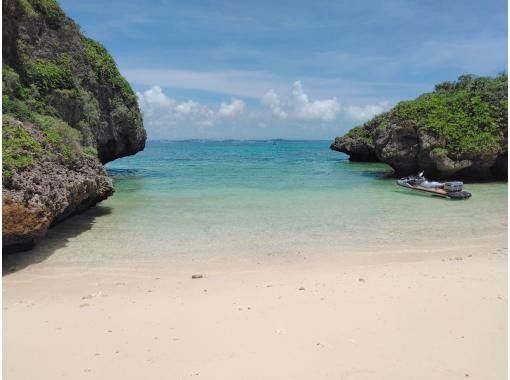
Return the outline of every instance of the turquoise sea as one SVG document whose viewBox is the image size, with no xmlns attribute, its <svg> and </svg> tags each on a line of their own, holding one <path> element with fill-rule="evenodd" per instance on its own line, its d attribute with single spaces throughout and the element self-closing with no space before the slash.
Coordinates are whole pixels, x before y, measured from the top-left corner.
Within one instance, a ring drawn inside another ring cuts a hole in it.
<svg viewBox="0 0 510 380">
<path fill-rule="evenodd" d="M 206 255 L 220 252 L 234 255 L 331 252 L 335 253 L 354 252 L 376 254 L 382 250 L 401 250 L 429 244 L 454 245 L 468 244 L 471 238 L 499 236 L 506 230 L 507 200 L 507 183 L 468 184 L 465 188 L 474 194 L 468 201 L 451 201 L 408 193 L 397 189 L 394 179 L 388 177 L 391 168 L 383 164 L 352 163 L 347 156 L 329 149 L 330 141 L 150 141 L 143 152 L 108 164 L 107 168 L 115 183 L 116 193 L 100 205 L 53 228 L 36 250 L 42 255 L 52 254 L 51 260 L 70 262 L 87 262 L 175 255 Z"/>
</svg>

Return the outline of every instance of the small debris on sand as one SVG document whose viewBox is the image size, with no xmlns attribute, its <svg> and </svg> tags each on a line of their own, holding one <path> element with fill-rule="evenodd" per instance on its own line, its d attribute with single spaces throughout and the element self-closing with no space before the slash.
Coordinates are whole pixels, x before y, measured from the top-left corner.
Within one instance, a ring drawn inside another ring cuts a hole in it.
<svg viewBox="0 0 510 380">
<path fill-rule="evenodd" d="M 363 278 L 359 278 L 358 281 L 360 282 L 364 282 L 367 281 Z"/>
<path fill-rule="evenodd" d="M 92 304 L 84 303 L 82 304 L 80 304 L 80 308 L 86 307 L 90 307 L 91 305 Z"/>
<path fill-rule="evenodd" d="M 193 279 L 200 279 L 204 277 L 202 274 L 194 274 L 190 277 Z"/>
<path fill-rule="evenodd" d="M 302 291 L 306 290 L 305 289 L 304 287 L 301 287 L 297 290 Z"/>
</svg>

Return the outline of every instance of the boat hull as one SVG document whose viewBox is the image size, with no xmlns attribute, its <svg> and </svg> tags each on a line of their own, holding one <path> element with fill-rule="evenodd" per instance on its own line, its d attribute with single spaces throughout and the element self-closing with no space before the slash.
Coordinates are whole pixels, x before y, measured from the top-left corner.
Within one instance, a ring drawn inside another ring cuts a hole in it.
<svg viewBox="0 0 510 380">
<path fill-rule="evenodd" d="M 448 192 L 441 188 L 427 188 L 419 186 L 414 186 L 408 183 L 405 179 L 397 180 L 397 184 L 400 188 L 414 192 L 418 194 L 423 195 L 433 196 L 455 200 L 460 200 L 467 199 L 471 197 L 471 193 L 466 191 Z"/>
<path fill-rule="evenodd" d="M 399 180 L 398 182 L 397 180 L 397 185 L 401 188 L 414 192 L 418 194 L 432 196 L 436 196 L 444 198 L 448 198 L 448 196 L 447 192 L 441 189 L 430 189 L 417 186 L 412 186 L 407 183 L 403 181 Z"/>
</svg>

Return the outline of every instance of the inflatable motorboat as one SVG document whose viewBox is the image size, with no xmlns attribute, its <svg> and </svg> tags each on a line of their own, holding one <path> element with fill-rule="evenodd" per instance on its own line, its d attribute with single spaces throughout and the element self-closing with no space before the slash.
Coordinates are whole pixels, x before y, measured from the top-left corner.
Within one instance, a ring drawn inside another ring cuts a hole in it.
<svg viewBox="0 0 510 380">
<path fill-rule="evenodd" d="M 423 171 L 416 176 L 409 176 L 397 180 L 397 185 L 401 187 L 409 190 L 440 197 L 452 199 L 466 199 L 471 197 L 471 193 L 463 190 L 463 182 L 459 181 L 442 182 L 428 181 L 423 175 Z"/>
</svg>

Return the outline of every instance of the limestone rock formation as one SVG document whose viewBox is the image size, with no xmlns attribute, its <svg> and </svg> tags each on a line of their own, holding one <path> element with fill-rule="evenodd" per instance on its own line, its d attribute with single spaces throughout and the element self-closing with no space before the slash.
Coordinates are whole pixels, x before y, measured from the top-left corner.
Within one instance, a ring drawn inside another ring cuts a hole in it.
<svg viewBox="0 0 510 380">
<path fill-rule="evenodd" d="M 136 97 L 127 81 L 121 76 L 112 58 L 101 44 L 84 36 L 74 22 L 66 16 L 55 0 L 3 0 L 3 98 L 3 169 L 3 246 L 8 250 L 28 248 L 42 238 L 49 226 L 104 199 L 113 193 L 113 187 L 102 164 L 117 158 L 133 154 L 144 148 L 146 136 Z"/>
<path fill-rule="evenodd" d="M 468 76 L 462 76 L 457 81 L 438 84 L 434 92 L 422 95 L 415 100 L 401 102 L 388 112 L 377 116 L 362 126 L 351 129 L 345 136 L 337 138 L 330 148 L 349 154 L 352 160 L 369 161 L 380 161 L 389 164 L 398 176 L 416 173 L 423 170 L 427 175 L 437 178 L 449 178 L 453 177 L 474 180 L 507 179 L 508 158 L 507 135 L 508 130 L 507 107 L 507 74 L 502 74 L 495 78 Z"/>
</svg>

